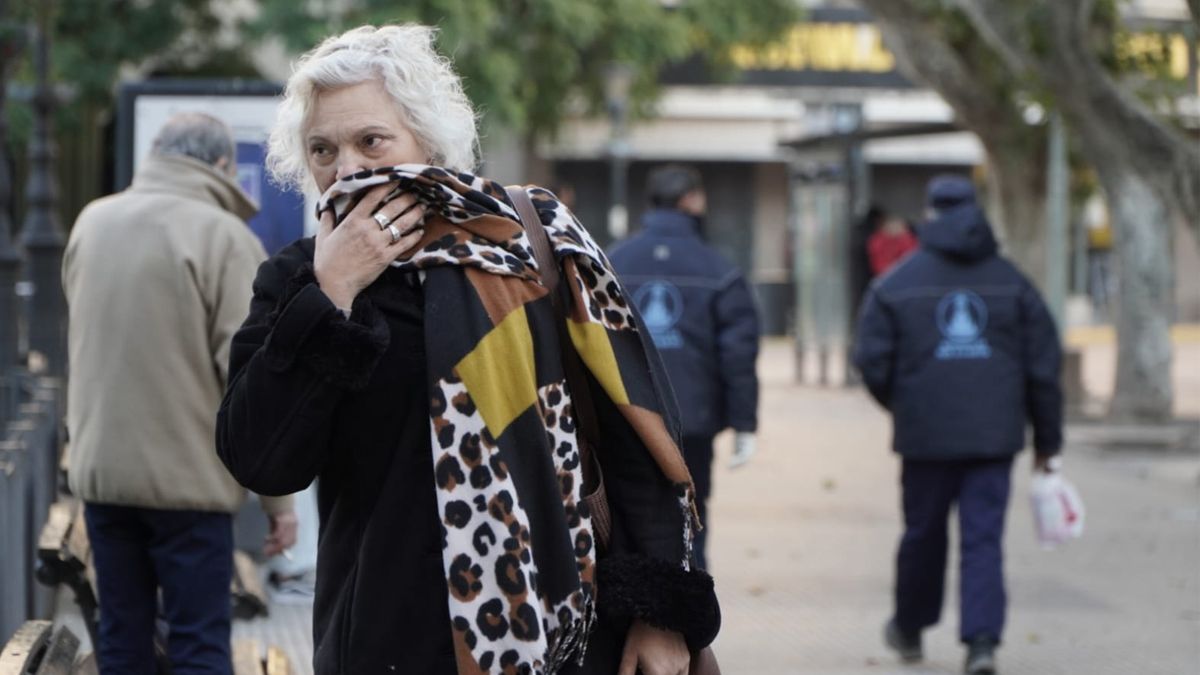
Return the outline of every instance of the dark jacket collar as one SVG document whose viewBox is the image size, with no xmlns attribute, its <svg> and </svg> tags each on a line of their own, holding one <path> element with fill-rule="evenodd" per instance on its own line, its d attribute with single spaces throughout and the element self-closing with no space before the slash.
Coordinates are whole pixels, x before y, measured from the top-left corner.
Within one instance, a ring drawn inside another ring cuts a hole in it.
<svg viewBox="0 0 1200 675">
<path fill-rule="evenodd" d="M 642 220 L 644 231 L 650 235 L 669 237 L 698 237 L 698 223 L 695 217 L 678 210 L 661 208 L 650 210 L 643 215 Z"/>
</svg>

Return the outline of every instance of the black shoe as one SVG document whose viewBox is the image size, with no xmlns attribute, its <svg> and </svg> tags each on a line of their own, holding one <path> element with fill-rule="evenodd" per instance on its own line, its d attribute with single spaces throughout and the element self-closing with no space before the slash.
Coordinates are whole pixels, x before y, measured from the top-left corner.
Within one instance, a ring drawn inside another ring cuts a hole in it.
<svg viewBox="0 0 1200 675">
<path fill-rule="evenodd" d="M 915 634 L 906 633 L 896 623 L 893 618 L 885 625 L 884 638 L 886 645 L 898 653 L 902 661 L 909 663 L 918 661 L 923 658 L 923 651 L 920 631 Z"/>
<path fill-rule="evenodd" d="M 995 641 L 989 638 L 984 637 L 974 639 L 969 644 L 964 670 L 965 675 L 996 675 Z"/>
</svg>

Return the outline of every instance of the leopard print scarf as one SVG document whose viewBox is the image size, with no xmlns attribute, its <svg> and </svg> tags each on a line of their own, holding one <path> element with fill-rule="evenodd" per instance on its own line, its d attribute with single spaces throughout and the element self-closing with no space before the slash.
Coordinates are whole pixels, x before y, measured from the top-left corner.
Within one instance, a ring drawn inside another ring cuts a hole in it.
<svg viewBox="0 0 1200 675">
<path fill-rule="evenodd" d="M 395 183 L 388 199 L 412 192 L 428 207 L 422 241 L 394 266 L 420 271 L 424 295 L 435 490 L 443 520 L 443 560 L 458 673 L 555 673 L 571 661 L 582 663 L 595 614 L 595 543 L 590 516 L 581 495 L 582 477 L 570 394 L 565 382 L 553 307 L 539 276 L 532 247 L 501 184 L 472 175 L 417 164 L 363 171 L 335 183 L 319 200 L 318 216 L 330 209 L 339 223 L 371 186 Z M 687 568 L 695 517 L 694 493 L 687 469 L 663 418 L 667 411 L 656 360 L 649 358 L 647 343 L 604 254 L 570 212 L 546 190 L 534 188 L 529 192 L 550 236 L 571 294 L 568 333 L 588 369 L 675 489 L 680 513 L 663 515 L 679 524 L 683 568 Z"/>
</svg>

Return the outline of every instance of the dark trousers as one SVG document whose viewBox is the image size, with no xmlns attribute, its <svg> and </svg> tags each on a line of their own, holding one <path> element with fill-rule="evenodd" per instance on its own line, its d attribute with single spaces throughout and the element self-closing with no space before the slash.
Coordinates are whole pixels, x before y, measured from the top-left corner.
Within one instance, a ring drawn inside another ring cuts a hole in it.
<svg viewBox="0 0 1200 675">
<path fill-rule="evenodd" d="M 707 502 L 711 492 L 712 464 L 714 453 L 712 436 L 683 436 L 682 441 L 682 452 L 695 486 L 697 506 L 703 529 L 695 535 L 693 547 L 697 568 L 707 570 L 706 546 L 709 524 L 707 517 Z"/>
<path fill-rule="evenodd" d="M 902 630 L 913 633 L 939 622 L 943 602 L 948 541 L 947 530 L 949 511 L 957 503 L 960 534 L 960 637 L 965 643 L 983 636 L 999 642 L 1005 622 L 1006 598 L 1002 567 L 1002 540 L 1006 510 L 1010 492 L 1011 458 L 997 460 L 975 461 L 904 461 L 902 472 L 903 505 L 905 530 L 898 552 L 895 594 L 895 620 Z"/>
<path fill-rule="evenodd" d="M 169 627 L 167 650 L 173 675 L 213 674 L 232 675 L 230 648 L 231 614 L 230 589 L 233 551 L 232 520 L 229 514 L 192 511 L 170 511 L 87 503 L 86 520 L 97 578 L 100 610 L 99 643 L 95 650 L 102 675 L 153 675 L 156 671 L 153 637 L 155 633 L 159 587 L 162 592 L 163 617 Z"/>
</svg>

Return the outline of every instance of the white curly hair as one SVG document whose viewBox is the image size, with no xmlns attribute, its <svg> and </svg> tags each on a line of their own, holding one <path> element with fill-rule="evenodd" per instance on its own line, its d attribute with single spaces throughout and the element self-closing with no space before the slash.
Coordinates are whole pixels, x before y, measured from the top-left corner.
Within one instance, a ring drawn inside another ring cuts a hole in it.
<svg viewBox="0 0 1200 675">
<path fill-rule="evenodd" d="M 434 50 L 436 28 L 415 24 L 378 26 L 362 26 L 329 38 L 300 58 L 287 82 L 268 141 L 267 168 L 274 181 L 282 186 L 299 190 L 316 189 L 307 165 L 303 129 L 317 93 L 379 79 L 399 108 L 410 129 L 429 155 L 431 163 L 457 171 L 472 171 L 477 163 L 478 138 L 475 112 L 450 61 Z"/>
</svg>

